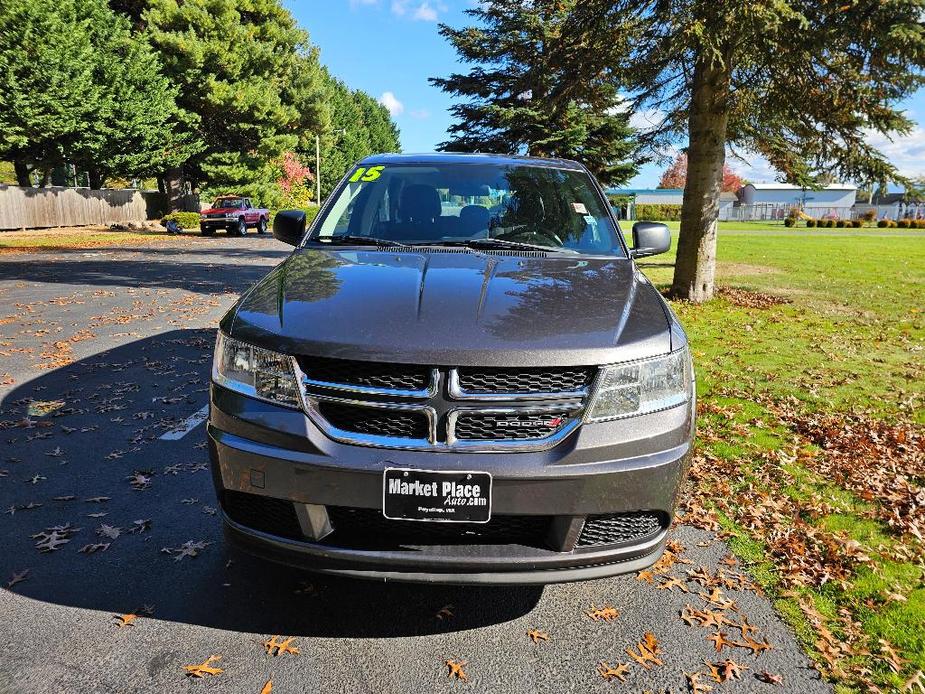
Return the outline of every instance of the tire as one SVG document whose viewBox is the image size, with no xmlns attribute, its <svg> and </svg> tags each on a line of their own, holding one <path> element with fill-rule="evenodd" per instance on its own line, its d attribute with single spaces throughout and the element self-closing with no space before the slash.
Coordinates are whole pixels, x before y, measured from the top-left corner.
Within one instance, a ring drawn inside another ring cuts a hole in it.
<svg viewBox="0 0 925 694">
<path fill-rule="evenodd" d="M 214 228 L 205 226 L 206 225 L 200 225 L 200 231 L 202 236 L 212 236 L 214 233 Z"/>
<path fill-rule="evenodd" d="M 262 235 L 267 233 L 267 221 L 265 218 L 261 218 L 258 223 L 257 228 L 257 233 Z"/>
<path fill-rule="evenodd" d="M 246 221 L 242 218 L 238 220 L 236 225 L 229 230 L 229 235 L 240 237 L 246 236 L 247 230 Z"/>
</svg>

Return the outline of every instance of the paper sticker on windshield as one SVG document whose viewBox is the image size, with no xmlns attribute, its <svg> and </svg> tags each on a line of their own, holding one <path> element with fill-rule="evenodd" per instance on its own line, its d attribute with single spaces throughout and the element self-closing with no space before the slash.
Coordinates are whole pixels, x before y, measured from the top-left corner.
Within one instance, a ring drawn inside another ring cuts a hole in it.
<svg viewBox="0 0 925 694">
<path fill-rule="evenodd" d="M 572 205 L 574 212 L 584 215 L 588 213 L 587 209 L 584 203 L 578 202 L 573 202 Z"/>
<path fill-rule="evenodd" d="M 385 167 L 380 165 L 367 168 L 360 166 L 350 178 L 348 182 L 371 182 L 377 180 L 380 176 Z"/>
</svg>

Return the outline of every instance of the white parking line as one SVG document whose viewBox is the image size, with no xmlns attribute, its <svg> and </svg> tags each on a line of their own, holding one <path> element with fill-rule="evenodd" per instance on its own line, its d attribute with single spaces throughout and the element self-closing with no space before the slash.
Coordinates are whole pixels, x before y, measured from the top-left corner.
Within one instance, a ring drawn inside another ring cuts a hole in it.
<svg viewBox="0 0 925 694">
<path fill-rule="evenodd" d="M 161 440 L 178 440 L 182 438 L 193 429 L 205 420 L 208 414 L 208 404 L 207 404 L 184 420 L 182 423 L 175 428 L 165 433 L 158 438 Z"/>
</svg>

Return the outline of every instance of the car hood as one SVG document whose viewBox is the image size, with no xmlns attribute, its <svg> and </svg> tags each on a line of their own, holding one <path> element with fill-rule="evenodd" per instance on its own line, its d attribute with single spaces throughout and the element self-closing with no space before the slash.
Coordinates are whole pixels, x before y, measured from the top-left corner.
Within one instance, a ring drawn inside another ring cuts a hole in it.
<svg viewBox="0 0 925 694">
<path fill-rule="evenodd" d="M 670 351 L 671 341 L 667 308 L 655 289 L 629 260 L 559 255 L 531 257 L 472 252 L 299 249 L 248 292 L 221 323 L 237 339 L 286 353 L 393 362 L 444 365 L 520 366 L 591 365 L 645 357 Z"/>
<path fill-rule="evenodd" d="M 200 214 L 232 213 L 242 211 L 241 208 L 207 208 L 209 209 L 202 210 Z"/>
</svg>

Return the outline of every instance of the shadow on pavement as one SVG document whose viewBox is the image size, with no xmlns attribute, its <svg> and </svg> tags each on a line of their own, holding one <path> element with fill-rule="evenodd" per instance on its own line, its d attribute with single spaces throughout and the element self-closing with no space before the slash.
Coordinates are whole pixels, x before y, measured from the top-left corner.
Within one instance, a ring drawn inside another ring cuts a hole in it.
<svg viewBox="0 0 925 694">
<path fill-rule="evenodd" d="M 0 259 L 0 281 L 24 280 L 39 283 L 112 287 L 145 288 L 172 288 L 207 293 L 222 291 L 238 291 L 262 278 L 275 265 L 283 261 L 290 251 L 280 250 L 236 248 L 195 249 L 185 248 L 138 248 L 83 249 L 79 251 L 62 251 L 53 256 L 45 253 L 32 255 L 26 263 L 16 256 Z M 107 258 L 104 253 L 114 256 Z"/>
<path fill-rule="evenodd" d="M 14 388 L 2 402 L 0 420 L 4 445 L 0 481 L 0 533 L 0 586 L 15 572 L 30 569 L 28 579 L 12 587 L 17 594 L 34 600 L 121 614 L 153 605 L 155 619 L 247 632 L 338 637 L 395 637 L 471 629 L 514 619 L 532 610 L 542 594 L 542 588 L 465 588 L 378 583 L 329 578 L 257 560 L 225 548 L 207 459 L 203 424 L 176 442 L 157 438 L 206 403 L 214 330 L 176 330 L 120 346 L 55 370 Z M 81 529 L 56 551 L 40 553 L 32 536 L 65 523 Z M 177 548 L 187 541 L 210 543 L 195 557 L 178 559 L 161 548 Z M 147 488 L 134 490 L 130 477 L 138 471 L 151 480 Z M 98 534 L 104 524 L 121 530 L 114 540 Z M 107 549 L 83 554 L 80 548 L 97 543 L 111 543 Z M 151 521 L 146 532 L 129 532 L 137 521 Z M 442 620 L 436 614 L 450 604 L 454 619 Z"/>
</svg>

